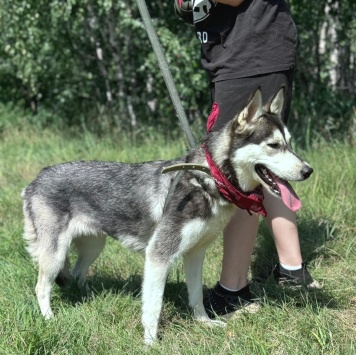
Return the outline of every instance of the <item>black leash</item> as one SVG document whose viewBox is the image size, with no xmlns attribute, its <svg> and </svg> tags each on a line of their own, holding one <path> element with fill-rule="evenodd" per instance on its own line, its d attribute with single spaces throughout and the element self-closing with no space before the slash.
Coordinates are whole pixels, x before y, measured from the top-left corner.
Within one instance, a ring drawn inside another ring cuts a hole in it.
<svg viewBox="0 0 356 355">
<path fill-rule="evenodd" d="M 158 62 L 168 90 L 170 94 L 172 101 L 184 132 L 188 141 L 190 148 L 194 148 L 196 145 L 196 143 L 188 122 L 185 112 L 172 77 L 168 64 L 154 27 L 146 5 L 145 0 L 137 0 L 137 4 L 144 24 L 150 41 L 157 58 Z"/>
</svg>

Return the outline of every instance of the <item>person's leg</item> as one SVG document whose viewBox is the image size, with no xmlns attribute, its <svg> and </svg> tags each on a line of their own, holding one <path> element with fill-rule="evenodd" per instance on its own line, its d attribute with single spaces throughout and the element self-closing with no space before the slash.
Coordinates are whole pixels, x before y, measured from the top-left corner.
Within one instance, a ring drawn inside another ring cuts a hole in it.
<svg viewBox="0 0 356 355">
<path fill-rule="evenodd" d="M 267 211 L 266 221 L 272 232 L 278 254 L 279 264 L 275 266 L 274 275 L 276 281 L 295 285 L 299 285 L 303 284 L 310 288 L 320 288 L 319 283 L 313 279 L 306 268 L 302 258 L 299 240 L 299 235 L 297 225 L 296 214 L 287 208 L 280 199 L 273 196 L 265 191 L 264 205 Z M 248 283 L 247 276 L 258 227 L 258 217 L 255 215 L 250 215 L 245 211 L 238 209 L 230 222 L 224 231 L 223 260 L 222 269 L 219 282 L 219 285 L 229 291 L 238 291 L 244 288 Z"/>
<path fill-rule="evenodd" d="M 208 295 L 204 300 L 204 305 L 209 315 L 216 313 L 220 315 L 224 313 L 224 303 L 226 304 L 225 313 L 232 312 L 233 306 L 244 306 L 244 300 L 250 301 L 252 299 L 248 287 L 247 275 L 249 267 L 254 243 L 257 235 L 258 221 L 257 216 L 250 216 L 244 211 L 239 211 L 234 216 L 224 232 L 223 265 L 220 280 L 216 286 L 210 290 Z M 267 222 L 270 226 L 273 234 L 280 261 L 285 267 L 298 268 L 297 272 L 283 269 L 278 263 L 274 271 L 274 275 L 277 281 L 283 280 L 300 282 L 305 280 L 309 285 L 314 282 L 302 261 L 295 214 L 288 210 L 281 201 L 269 197 L 266 191 L 265 207 L 268 215 Z M 283 73 L 274 73 L 263 76 L 233 80 L 227 83 L 214 83 L 213 101 L 218 103 L 220 108 L 220 114 L 212 130 L 219 130 L 240 111 L 245 103 L 247 92 L 253 93 L 257 88 L 261 86 L 264 103 L 268 101 L 282 85 L 286 88 L 287 98 L 284 110 L 284 120 L 287 121 L 290 104 L 292 85 L 292 71 Z"/>
<path fill-rule="evenodd" d="M 258 227 L 258 218 L 255 214 L 250 216 L 246 211 L 238 210 L 224 231 L 223 262 L 219 284 L 223 287 L 232 291 L 238 291 L 248 284 L 247 276 Z M 303 262 L 300 247 L 296 217 L 295 213 L 286 208 L 281 200 L 265 192 L 264 204 L 267 211 L 266 221 L 270 228 L 274 239 L 278 255 L 279 261 L 282 265 L 293 270 L 301 270 Z"/>
<path fill-rule="evenodd" d="M 278 283 L 295 286 L 299 286 L 303 285 L 310 289 L 313 288 L 320 288 L 320 284 L 312 278 L 303 261 L 300 248 L 299 235 L 297 225 L 296 214 L 285 207 L 281 200 L 265 192 L 264 206 L 268 212 L 266 219 L 267 224 L 268 224 L 273 235 L 278 255 L 279 261 L 276 265 L 273 271 L 273 276 Z"/>
<path fill-rule="evenodd" d="M 210 289 L 208 294 L 204 299 L 204 306 L 210 318 L 217 316 L 228 317 L 238 309 L 245 308 L 252 313 L 258 309 L 253 305 L 253 298 L 250 292 L 247 277 L 258 228 L 258 215 L 249 215 L 245 210 L 238 209 L 224 231 L 223 260 L 220 279 L 214 288 Z M 320 288 L 319 283 L 312 278 L 302 260 L 296 218 L 295 213 L 286 208 L 281 200 L 265 192 L 265 198 L 264 203 L 267 213 L 266 221 L 272 231 L 279 259 L 279 263 L 274 267 L 273 274 L 275 280 L 279 283 L 295 286 L 305 285 L 309 288 Z"/>
<path fill-rule="evenodd" d="M 247 278 L 248 270 L 250 265 L 251 257 L 257 234 L 258 224 L 258 215 L 250 215 L 246 210 L 237 209 L 236 212 L 224 231 L 223 257 L 221 277 L 220 278 L 220 284 L 231 290 L 239 290 L 246 286 L 248 282 Z"/>
<path fill-rule="evenodd" d="M 266 221 L 272 232 L 278 255 L 279 261 L 280 263 L 291 266 L 297 266 L 301 267 L 302 261 L 296 217 L 295 213 L 287 208 L 279 198 L 273 196 L 267 192 L 265 192 L 264 205 L 267 211 L 268 211 Z"/>
<path fill-rule="evenodd" d="M 274 73 L 252 77 L 236 79 L 215 83 L 211 87 L 212 101 L 219 105 L 219 115 L 212 130 L 219 130 L 242 110 L 251 94 L 259 87 L 261 88 L 264 104 L 268 102 L 281 87 L 285 87 L 286 98 L 283 110 L 283 117 L 286 122 L 289 112 L 292 90 L 293 70 L 284 72 Z M 258 229 L 258 218 L 255 214 L 250 216 L 246 211 L 238 210 L 224 231 L 223 265 L 220 280 L 220 285 L 231 290 L 238 290 L 247 285 L 247 273 L 249 268 L 252 252 Z M 266 199 L 264 204 L 268 212 L 268 220 L 273 232 L 276 232 L 276 244 L 282 263 L 301 264 L 301 259 L 298 234 L 296 223 L 295 214 L 286 209 L 281 201 L 274 203 L 273 197 L 269 198 L 265 192 Z M 285 234 L 292 235 L 286 242 Z M 271 214 L 267 209 L 271 208 Z"/>
<path fill-rule="evenodd" d="M 204 299 L 204 306 L 207 313 L 210 318 L 215 318 L 216 315 L 227 318 L 239 309 L 244 309 L 251 313 L 257 311 L 258 307 L 254 302 L 249 288 L 247 276 L 257 232 L 258 224 L 258 215 L 251 215 L 246 211 L 237 208 L 235 213 L 224 231 L 223 258 L 223 265 L 220 280 L 214 288 L 210 289 L 208 294 Z"/>
</svg>

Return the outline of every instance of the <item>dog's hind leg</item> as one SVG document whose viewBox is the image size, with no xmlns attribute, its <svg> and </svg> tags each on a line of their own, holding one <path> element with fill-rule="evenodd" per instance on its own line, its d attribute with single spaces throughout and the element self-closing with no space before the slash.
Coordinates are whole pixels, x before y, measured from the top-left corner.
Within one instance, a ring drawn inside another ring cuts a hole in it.
<svg viewBox="0 0 356 355">
<path fill-rule="evenodd" d="M 64 288 L 70 286 L 71 282 L 70 265 L 70 263 L 68 255 L 67 254 L 64 265 L 62 269 L 57 276 L 55 280 L 55 282 L 59 287 Z"/>
<path fill-rule="evenodd" d="M 151 248 L 146 251 L 146 255 L 144 275 L 142 290 L 142 322 L 144 329 L 144 340 L 147 345 L 152 345 L 157 339 L 158 324 L 162 306 L 163 296 L 166 280 L 168 275 L 172 260 L 169 258 L 158 256 L 151 244 Z"/>
<path fill-rule="evenodd" d="M 47 319 L 53 317 L 53 313 L 50 305 L 50 300 L 52 285 L 57 276 L 64 270 L 71 239 L 71 235 L 67 231 L 66 216 L 61 214 L 47 203 L 46 199 L 40 195 L 33 195 L 33 192 L 25 190 L 22 195 L 24 202 L 24 211 L 25 223 L 24 238 L 27 243 L 27 249 L 34 261 L 38 262 L 39 268 L 38 278 L 35 290 L 42 315 Z"/>
<path fill-rule="evenodd" d="M 73 243 L 77 252 L 78 256 L 76 263 L 72 271 L 72 275 L 74 279 L 75 279 L 79 286 L 85 286 L 88 270 L 90 266 L 97 258 L 99 256 L 105 245 L 106 240 L 106 236 L 82 236 L 84 237 L 79 237 L 73 240 Z"/>
<path fill-rule="evenodd" d="M 47 272 L 46 268 L 43 269 L 40 265 L 37 284 L 35 289 L 38 302 L 41 312 L 45 319 L 49 319 L 53 317 L 53 313 L 51 309 L 50 302 L 51 291 L 53 282 L 56 276 L 51 277 L 50 273 Z"/>
<path fill-rule="evenodd" d="M 66 260 L 66 258 L 70 243 L 59 243 L 59 238 L 67 239 L 67 235 L 63 234 L 57 239 L 57 243 L 53 243 L 50 245 L 41 245 L 38 261 L 39 265 L 39 274 L 36 289 L 36 293 L 41 312 L 46 319 L 49 319 L 53 317 L 53 313 L 50 304 L 50 299 L 52 287 L 54 281 L 63 268 Z M 55 240 L 56 238 L 51 239 Z"/>
</svg>

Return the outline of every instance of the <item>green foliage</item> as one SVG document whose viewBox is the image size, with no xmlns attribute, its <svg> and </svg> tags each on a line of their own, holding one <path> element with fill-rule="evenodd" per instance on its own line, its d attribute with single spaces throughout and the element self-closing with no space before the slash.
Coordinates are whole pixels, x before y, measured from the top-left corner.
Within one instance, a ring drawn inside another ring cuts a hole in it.
<svg viewBox="0 0 356 355">
<path fill-rule="evenodd" d="M 3 34 L 0 39 L 0 94 L 2 102 L 23 102 L 35 112 L 48 111 L 63 116 L 69 125 L 83 125 L 94 131 L 118 129 L 129 129 L 136 130 L 143 125 L 168 127 L 177 124 L 175 113 L 145 31 L 134 1 L 61 1 L 57 0 L 47 1 L 40 0 L 32 3 L 25 1 L 14 2 L 6 1 L 0 9 L 0 20 Z M 196 119 L 201 96 L 195 94 L 195 90 L 202 91 L 207 84 L 198 65 L 199 45 L 193 34 L 183 40 L 179 40 L 189 28 L 181 24 L 174 15 L 172 6 L 156 1 L 150 3 L 158 32 L 170 63 L 191 120 Z"/>
<path fill-rule="evenodd" d="M 32 110 L 34 114 L 32 121 L 42 127 L 55 124 L 61 116 L 61 125 L 81 127 L 97 133 L 128 131 L 134 136 L 150 127 L 158 131 L 178 130 L 178 121 L 172 104 L 134 0 L 111 1 L 107 0 L 63 1 L 59 0 L 13 1 L 2 1 L 0 9 L 0 100 L 4 103 L 20 104 Z M 318 135 L 328 138 L 355 136 L 355 87 L 356 29 L 355 2 L 351 0 L 340 1 L 324 0 L 319 2 L 304 0 L 288 0 L 299 31 L 300 43 L 291 124 L 301 143 L 310 144 L 312 138 Z M 199 63 L 200 46 L 192 28 L 177 19 L 173 10 L 173 1 L 152 0 L 147 3 L 190 122 L 200 129 L 204 126 L 210 107 L 210 96 L 207 77 Z"/>
<path fill-rule="evenodd" d="M 321 136 L 328 139 L 345 138 L 355 141 L 356 137 L 356 129 L 355 125 L 356 115 L 356 93 L 355 89 L 356 75 L 355 67 L 356 61 L 356 3 L 352 1 L 338 1 L 326 0 L 315 2 L 304 0 L 289 0 L 290 7 L 299 32 L 300 43 L 298 54 L 294 98 L 292 106 L 292 116 L 290 120 L 293 130 L 297 132 L 301 143 L 310 145 L 313 137 Z"/>
</svg>

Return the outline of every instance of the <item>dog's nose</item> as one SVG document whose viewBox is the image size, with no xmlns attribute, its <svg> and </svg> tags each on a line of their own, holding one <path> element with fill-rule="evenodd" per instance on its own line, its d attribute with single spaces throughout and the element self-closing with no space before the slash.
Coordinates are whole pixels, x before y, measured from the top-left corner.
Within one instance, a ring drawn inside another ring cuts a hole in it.
<svg viewBox="0 0 356 355">
<path fill-rule="evenodd" d="M 307 164 L 304 164 L 303 169 L 302 167 L 301 173 L 304 179 L 310 178 L 309 177 L 313 172 L 313 168 Z"/>
</svg>

